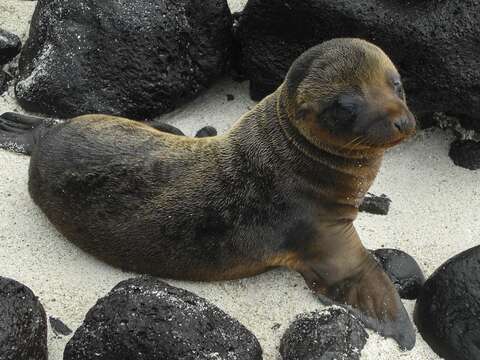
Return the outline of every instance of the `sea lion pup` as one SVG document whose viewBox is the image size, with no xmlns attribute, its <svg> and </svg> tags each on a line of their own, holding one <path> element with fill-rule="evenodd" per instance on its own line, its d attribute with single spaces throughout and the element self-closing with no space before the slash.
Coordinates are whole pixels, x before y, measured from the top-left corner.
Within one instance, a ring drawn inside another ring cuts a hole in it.
<svg viewBox="0 0 480 360">
<path fill-rule="evenodd" d="M 335 39 L 310 49 L 295 61 L 282 85 L 239 120 L 227 134 L 215 137 L 195 139 L 163 133 L 141 123 L 99 115 L 83 116 L 52 128 L 34 149 L 30 165 L 29 190 L 34 200 L 60 232 L 83 249 L 107 262 L 123 269 L 175 279 L 208 281 L 240 278 L 260 273 L 275 267 L 284 266 L 301 273 L 312 290 L 324 301 L 346 305 L 356 313 L 368 327 L 396 340 L 402 348 L 411 349 L 416 341 L 414 329 L 392 283 L 361 242 L 353 224 L 359 205 L 378 172 L 385 149 L 398 143 L 414 132 L 415 120 L 406 104 L 399 74 L 390 60 L 378 47 L 360 39 Z"/>
</svg>

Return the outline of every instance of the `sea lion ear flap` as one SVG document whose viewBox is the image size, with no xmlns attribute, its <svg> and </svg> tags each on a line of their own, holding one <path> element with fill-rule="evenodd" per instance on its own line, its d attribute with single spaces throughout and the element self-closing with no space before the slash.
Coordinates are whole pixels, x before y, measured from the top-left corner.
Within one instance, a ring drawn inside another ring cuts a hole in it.
<svg viewBox="0 0 480 360">
<path fill-rule="evenodd" d="M 313 118 L 316 118 L 319 112 L 319 106 L 311 102 L 307 102 L 300 104 L 297 109 L 296 114 L 297 119 L 302 121 L 306 121 Z"/>
</svg>

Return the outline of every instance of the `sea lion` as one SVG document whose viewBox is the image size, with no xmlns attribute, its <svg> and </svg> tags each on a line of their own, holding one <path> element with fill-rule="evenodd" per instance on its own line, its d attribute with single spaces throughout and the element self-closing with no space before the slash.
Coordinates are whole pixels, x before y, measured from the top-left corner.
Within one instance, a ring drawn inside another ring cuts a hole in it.
<svg viewBox="0 0 480 360">
<path fill-rule="evenodd" d="M 385 150 L 410 136 L 415 131 L 415 119 L 407 107 L 400 77 L 394 65 L 379 47 L 359 39 L 334 39 L 312 48 L 295 60 L 282 86 L 237 121 L 228 133 L 214 137 L 194 139 L 161 132 L 144 124 L 121 118 L 102 115 L 82 116 L 49 129 L 34 148 L 29 170 L 29 190 L 33 199 L 60 232 L 84 250 L 117 267 L 167 278 L 204 281 L 233 279 L 254 275 L 279 266 L 287 267 L 302 274 L 310 288 L 324 301 L 342 304 L 356 313 L 368 327 L 396 340 L 404 350 L 413 348 L 416 333 L 391 281 L 361 242 L 353 224 L 361 201 L 377 174 Z"/>
</svg>

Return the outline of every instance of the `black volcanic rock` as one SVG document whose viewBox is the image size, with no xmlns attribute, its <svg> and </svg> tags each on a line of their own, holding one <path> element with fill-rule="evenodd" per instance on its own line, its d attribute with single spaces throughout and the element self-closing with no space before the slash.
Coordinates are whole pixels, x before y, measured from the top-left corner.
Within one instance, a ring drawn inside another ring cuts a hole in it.
<svg viewBox="0 0 480 360">
<path fill-rule="evenodd" d="M 64 354 L 64 360 L 124 360 L 137 359 L 141 360 L 174 359 L 192 360 L 211 359 L 239 360 L 248 359 L 262 360 L 262 351 L 256 337 L 236 320 L 205 300 L 188 291 L 170 286 L 162 281 L 151 278 L 138 278 L 121 282 L 105 297 L 99 300 L 95 306 L 89 311 L 82 326 L 78 329 L 67 345 Z"/>
<path fill-rule="evenodd" d="M 403 251 L 395 249 L 387 249 L 384 248 L 373 251 L 374 256 L 380 263 L 385 271 L 392 281 L 401 298 L 406 299 L 416 299 L 425 281 L 423 273 L 415 259 Z"/>
<path fill-rule="evenodd" d="M 48 360 L 47 341 L 47 324 L 46 315 L 43 307 L 30 289 L 23 285 L 11 279 L 0 277 L 0 360 Z"/>
<path fill-rule="evenodd" d="M 480 35 L 480 16 L 471 16 L 480 13 L 480 0 L 401 1 L 383 0 L 249 0 L 238 21 L 235 34 L 242 47 L 242 69 L 251 83 L 251 94 L 256 99 L 260 99 L 274 90 L 283 80 L 292 62 L 307 49 L 324 41 L 338 37 L 359 37 L 370 41 L 382 47 L 397 65 L 402 75 L 409 103 L 415 112 L 450 111 L 457 114 L 464 114 L 478 119 L 480 111 L 480 46 L 478 42 Z"/>
<path fill-rule="evenodd" d="M 20 77 L 16 87 L 16 94 L 20 103 L 25 109 L 59 117 L 69 117 L 89 113 L 101 113 L 118 115 L 141 120 L 169 111 L 179 104 L 195 96 L 209 85 L 226 70 L 230 54 L 232 17 L 226 0 L 104 0 L 100 1 L 84 0 L 39 0 L 32 19 L 29 37 L 22 52 L 19 63 Z"/>
<path fill-rule="evenodd" d="M 480 334 L 480 245 L 455 256 L 440 266 L 426 282 L 417 301 L 414 314 L 414 318 L 419 331 L 434 351 L 447 360 L 469 360 L 480 359 L 480 348 L 479 344 Z"/>
<path fill-rule="evenodd" d="M 333 307 L 322 311 L 299 315 L 286 331 L 281 339 L 280 352 L 284 360 L 313 360 L 320 359 L 328 360 L 332 359 L 343 360 L 358 360 L 368 337 L 368 335 L 361 323 L 348 312 L 344 309 L 339 307 Z"/>
<path fill-rule="evenodd" d="M 21 48 L 21 42 L 20 38 L 16 35 L 6 31 L 0 28 L 0 65 L 5 64 L 11 60 L 20 52 Z"/>
<path fill-rule="evenodd" d="M 455 140 L 451 145 L 449 153 L 450 157 L 456 165 L 472 170 L 476 170 L 480 169 L 480 143 L 472 140 Z"/>
</svg>

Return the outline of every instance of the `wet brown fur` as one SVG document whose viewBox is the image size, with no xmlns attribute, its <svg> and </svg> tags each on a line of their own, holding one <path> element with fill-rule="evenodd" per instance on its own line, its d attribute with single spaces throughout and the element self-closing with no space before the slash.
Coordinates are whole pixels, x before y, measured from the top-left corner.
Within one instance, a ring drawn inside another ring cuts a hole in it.
<svg viewBox="0 0 480 360">
<path fill-rule="evenodd" d="M 284 84 L 239 120 L 226 135 L 197 139 L 166 134 L 140 123 L 120 118 L 101 115 L 82 116 L 52 129 L 33 152 L 30 169 L 29 189 L 32 197 L 60 232 L 83 249 L 105 261 L 121 268 L 168 278 L 211 281 L 237 278 L 254 275 L 274 267 L 283 266 L 300 272 L 314 291 L 334 301 L 352 306 L 370 326 L 385 335 L 394 337 L 406 348 L 412 347 L 412 327 L 391 282 L 364 248 L 352 224 L 357 215 L 359 205 L 378 172 L 385 149 L 406 136 L 397 134 L 386 125 L 372 132 L 372 138 L 366 142 L 344 133 L 327 130 L 318 124 L 319 115 L 338 94 L 353 87 L 362 94 L 362 103 L 369 104 L 364 116 L 396 117 L 408 111 L 406 104 L 394 96 L 387 74 L 396 74 L 395 67 L 381 50 L 366 42 L 355 39 L 342 39 L 329 42 L 311 50 L 292 69 Z"/>
</svg>

